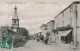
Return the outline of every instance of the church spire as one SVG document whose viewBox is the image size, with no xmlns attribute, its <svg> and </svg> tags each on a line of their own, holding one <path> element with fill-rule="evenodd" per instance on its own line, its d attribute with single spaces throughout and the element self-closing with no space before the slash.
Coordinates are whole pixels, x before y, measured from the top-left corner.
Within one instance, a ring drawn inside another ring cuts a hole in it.
<svg viewBox="0 0 80 51">
<path fill-rule="evenodd" d="M 15 4 L 15 13 L 17 13 L 17 8 Z"/>
<path fill-rule="evenodd" d="M 12 27 L 14 30 L 18 30 L 16 29 L 19 28 L 19 20 L 17 12 L 17 8 L 16 5 L 15 5 L 13 18 L 12 19 Z"/>
<path fill-rule="evenodd" d="M 15 9 L 13 18 L 11 19 L 19 19 L 17 13 L 17 8 L 15 4 L 15 8 L 13 9 Z"/>
</svg>

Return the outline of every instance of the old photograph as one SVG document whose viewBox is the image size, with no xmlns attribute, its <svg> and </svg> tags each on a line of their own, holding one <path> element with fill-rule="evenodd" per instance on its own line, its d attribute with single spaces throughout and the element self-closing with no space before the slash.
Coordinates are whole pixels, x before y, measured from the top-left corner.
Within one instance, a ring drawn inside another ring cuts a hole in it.
<svg viewBox="0 0 80 51">
<path fill-rule="evenodd" d="M 78 0 L 0 0 L 0 51 L 80 51 L 80 1 Z"/>
</svg>

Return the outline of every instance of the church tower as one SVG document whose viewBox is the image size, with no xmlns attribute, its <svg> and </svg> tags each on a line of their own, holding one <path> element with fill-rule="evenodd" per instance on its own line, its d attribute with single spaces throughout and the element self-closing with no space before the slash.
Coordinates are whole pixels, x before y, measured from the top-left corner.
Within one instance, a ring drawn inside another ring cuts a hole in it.
<svg viewBox="0 0 80 51">
<path fill-rule="evenodd" d="M 15 6 L 14 10 L 14 14 L 12 20 L 12 28 L 16 30 L 18 27 L 19 29 L 19 20 L 17 12 L 17 7 Z"/>
</svg>

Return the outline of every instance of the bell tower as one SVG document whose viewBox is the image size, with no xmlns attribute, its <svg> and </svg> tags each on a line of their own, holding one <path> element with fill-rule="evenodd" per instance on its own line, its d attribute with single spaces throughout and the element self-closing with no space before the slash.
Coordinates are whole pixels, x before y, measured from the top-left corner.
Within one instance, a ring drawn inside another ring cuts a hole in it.
<svg viewBox="0 0 80 51">
<path fill-rule="evenodd" d="M 17 8 L 16 5 L 15 5 L 13 18 L 12 19 L 12 28 L 16 30 L 17 30 L 18 27 L 19 29 L 19 20 L 17 12 Z"/>
</svg>

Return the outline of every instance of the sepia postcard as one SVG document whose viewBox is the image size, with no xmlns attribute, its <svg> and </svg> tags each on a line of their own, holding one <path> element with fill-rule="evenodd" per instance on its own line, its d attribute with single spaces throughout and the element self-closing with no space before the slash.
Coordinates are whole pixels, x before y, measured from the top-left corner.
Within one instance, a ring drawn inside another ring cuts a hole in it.
<svg viewBox="0 0 80 51">
<path fill-rule="evenodd" d="M 0 0 L 0 51 L 80 51 L 80 0 Z"/>
</svg>

